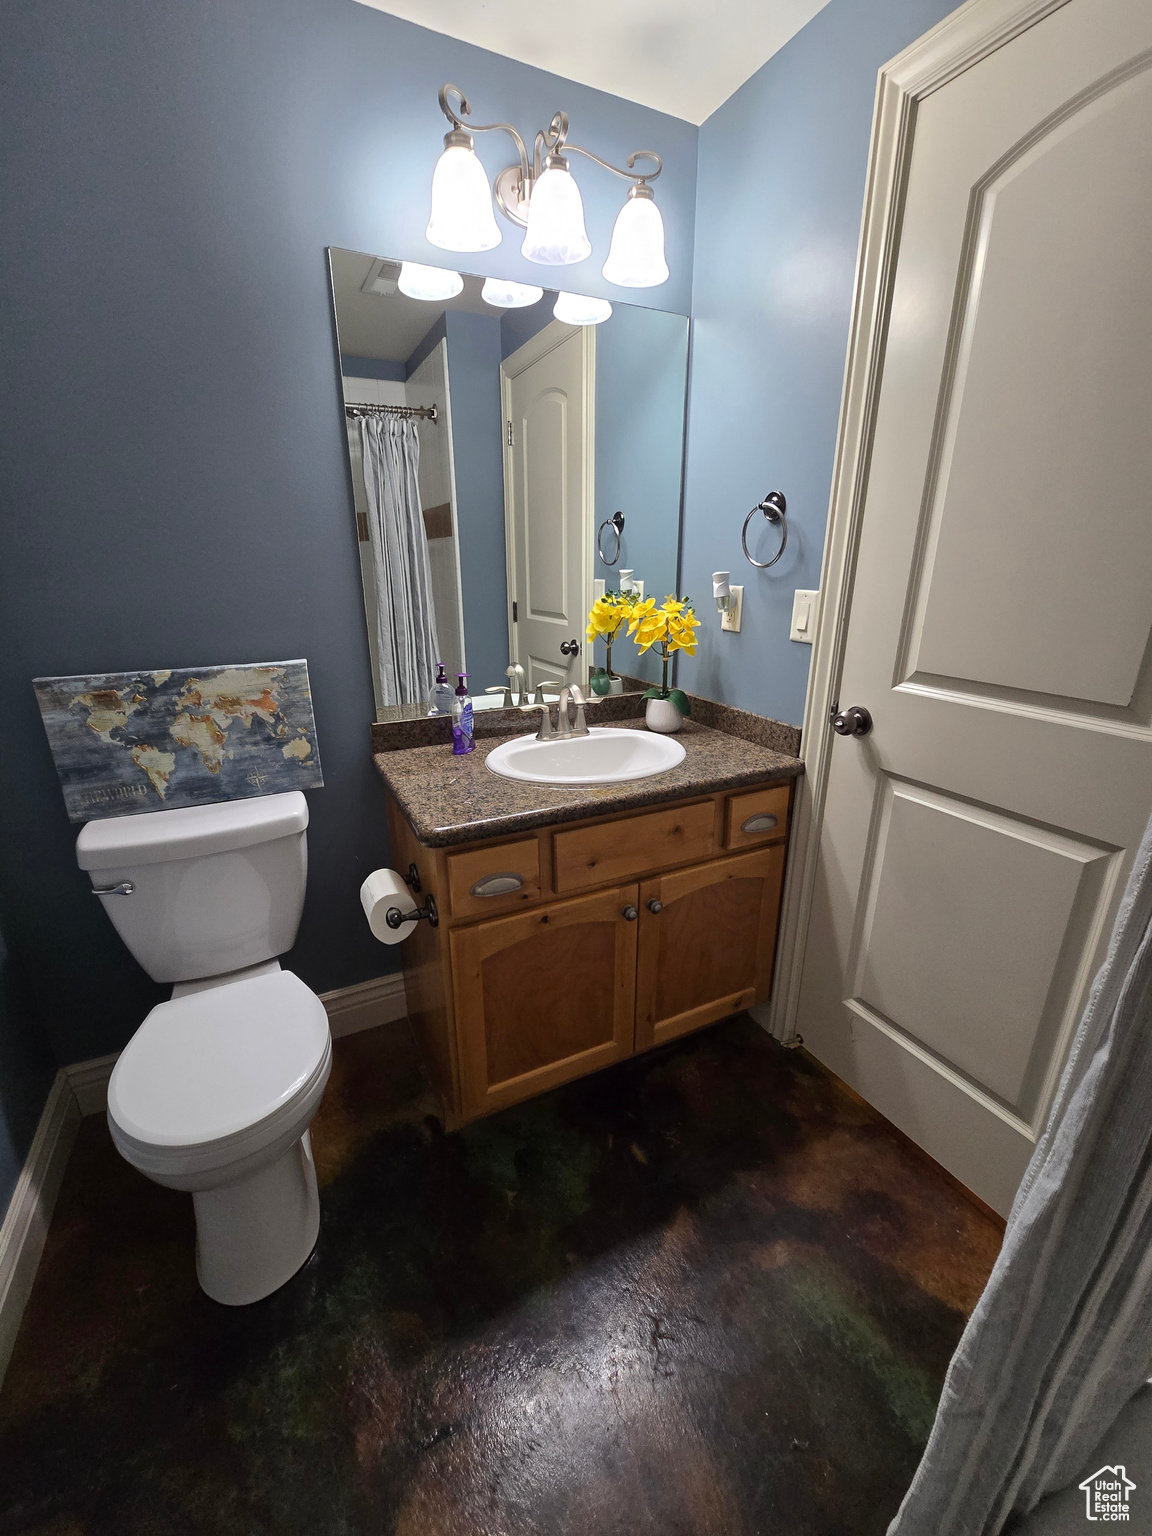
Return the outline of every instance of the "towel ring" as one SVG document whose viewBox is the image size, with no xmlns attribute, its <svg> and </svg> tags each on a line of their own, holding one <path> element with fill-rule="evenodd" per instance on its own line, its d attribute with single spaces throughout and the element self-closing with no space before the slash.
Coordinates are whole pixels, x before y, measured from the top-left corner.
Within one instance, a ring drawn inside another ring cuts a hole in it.
<svg viewBox="0 0 1152 1536">
<path fill-rule="evenodd" d="M 760 569 L 766 569 L 777 563 L 785 551 L 788 537 L 788 531 L 786 519 L 786 499 L 783 493 L 778 491 L 770 491 L 764 499 L 750 510 L 744 522 L 741 538 L 744 555 L 753 566 Z M 757 511 L 762 512 L 769 523 L 779 525 L 781 532 L 780 546 L 776 554 L 767 562 L 761 562 L 753 558 L 748 549 L 747 540 L 748 525 Z"/>
<path fill-rule="evenodd" d="M 602 522 L 599 526 L 597 534 L 597 549 L 603 563 L 608 566 L 615 566 L 620 556 L 621 548 L 621 537 L 625 524 L 625 518 L 622 511 L 617 510 L 613 517 Z M 615 552 L 611 558 L 606 555 L 602 546 L 604 528 L 613 528 L 616 540 Z"/>
</svg>

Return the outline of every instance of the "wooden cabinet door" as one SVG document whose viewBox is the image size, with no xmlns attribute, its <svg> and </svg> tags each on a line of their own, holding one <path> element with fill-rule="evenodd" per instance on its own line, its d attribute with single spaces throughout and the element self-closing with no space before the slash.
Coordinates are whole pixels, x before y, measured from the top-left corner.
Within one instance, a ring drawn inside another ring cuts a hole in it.
<svg viewBox="0 0 1152 1536">
<path fill-rule="evenodd" d="M 635 1049 L 644 1049 L 723 1018 L 767 997 L 771 983 L 785 854 L 783 844 L 741 854 L 643 882 L 640 888 L 639 947 Z"/>
<path fill-rule="evenodd" d="M 633 1050 L 638 922 L 635 918 L 639 888 L 634 883 L 451 932 L 452 975 L 465 1115 L 468 1119 L 526 1098 L 628 1056 Z"/>
</svg>

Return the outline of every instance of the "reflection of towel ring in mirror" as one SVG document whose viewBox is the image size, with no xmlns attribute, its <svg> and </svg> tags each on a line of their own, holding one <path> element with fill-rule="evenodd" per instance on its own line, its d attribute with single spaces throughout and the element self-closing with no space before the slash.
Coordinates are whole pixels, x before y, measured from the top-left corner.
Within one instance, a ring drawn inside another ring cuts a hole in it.
<svg viewBox="0 0 1152 1536">
<path fill-rule="evenodd" d="M 760 569 L 766 569 L 775 564 L 781 558 L 787 545 L 788 531 L 786 519 L 786 499 L 783 493 L 778 491 L 770 491 L 764 499 L 750 510 L 744 522 L 741 538 L 743 551 L 746 557 L 753 566 Z M 769 523 L 778 524 L 781 532 L 780 548 L 768 562 L 761 562 L 753 558 L 748 549 L 747 538 L 748 525 L 757 511 L 762 512 Z"/>
<path fill-rule="evenodd" d="M 615 566 L 620 556 L 621 548 L 621 537 L 625 524 L 624 514 L 618 509 L 612 518 L 604 521 L 599 527 L 597 534 L 597 546 L 599 555 L 603 563 L 608 566 Z M 616 540 L 615 551 L 610 559 L 603 549 L 603 530 L 609 527 L 613 528 Z"/>
</svg>

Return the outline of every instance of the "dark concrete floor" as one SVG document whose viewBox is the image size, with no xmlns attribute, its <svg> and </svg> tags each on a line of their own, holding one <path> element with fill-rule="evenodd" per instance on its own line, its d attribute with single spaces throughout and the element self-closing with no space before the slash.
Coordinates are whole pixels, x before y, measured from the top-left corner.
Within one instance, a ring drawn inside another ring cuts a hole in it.
<svg viewBox="0 0 1152 1536">
<path fill-rule="evenodd" d="M 384 1030 L 338 1042 L 333 1077 L 313 1133 L 322 1180 L 323 1222 L 317 1254 L 289 1286 L 256 1307 L 232 1311 L 209 1302 L 195 1286 L 191 1200 L 147 1182 L 116 1156 L 101 1118 L 84 1122 L 0 1400 L 0 1531 L 55 1536 L 528 1536 L 849 1536 L 885 1531 L 926 1439 L 946 1364 L 998 1250 L 1000 1226 L 802 1052 L 785 1052 L 743 1017 L 445 1137 L 403 1030 Z"/>
</svg>

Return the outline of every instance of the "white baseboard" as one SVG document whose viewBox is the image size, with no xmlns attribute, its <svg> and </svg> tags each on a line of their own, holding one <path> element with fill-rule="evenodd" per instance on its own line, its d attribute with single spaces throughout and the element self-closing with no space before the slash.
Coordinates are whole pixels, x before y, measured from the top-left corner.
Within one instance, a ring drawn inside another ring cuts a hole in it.
<svg viewBox="0 0 1152 1536">
<path fill-rule="evenodd" d="M 406 1016 L 407 1008 L 403 974 L 396 972 L 357 985 L 320 995 L 328 1014 L 330 1031 L 334 1039 L 400 1020 Z"/>
<path fill-rule="evenodd" d="M 403 976 L 398 972 L 346 988 L 319 995 L 329 1016 L 329 1027 L 334 1040 L 404 1018 L 407 1010 Z M 106 1110 L 108 1084 L 118 1053 L 71 1064 L 62 1069 L 72 1088 L 82 1115 L 101 1114 Z"/>
<path fill-rule="evenodd" d="M 68 1065 L 62 1069 L 72 1088 L 82 1116 L 105 1113 L 107 1101 L 107 1085 L 119 1053 L 112 1054 Z"/>
<path fill-rule="evenodd" d="M 47 1235 L 49 1223 L 81 1118 L 74 1091 L 65 1072 L 59 1071 L 53 1083 L 23 1169 L 19 1177 L 0 1230 L 0 1383 L 8 1364 L 20 1322 L 34 1280 Z"/>
</svg>

